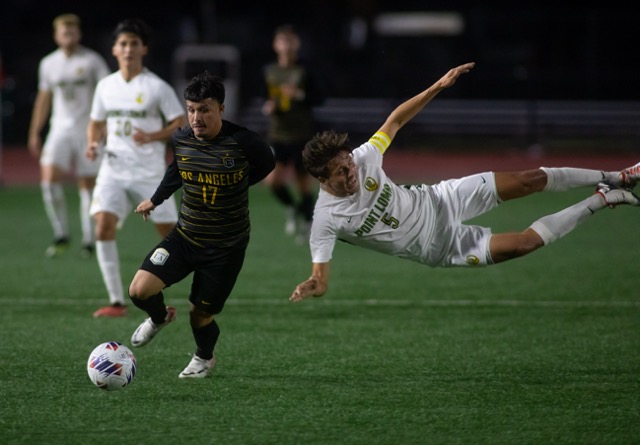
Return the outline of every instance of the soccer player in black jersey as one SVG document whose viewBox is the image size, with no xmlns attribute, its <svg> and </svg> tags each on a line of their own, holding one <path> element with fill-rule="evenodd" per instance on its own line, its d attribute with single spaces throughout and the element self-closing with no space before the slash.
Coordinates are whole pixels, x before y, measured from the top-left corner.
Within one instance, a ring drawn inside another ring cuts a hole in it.
<svg viewBox="0 0 640 445">
<path fill-rule="evenodd" d="M 165 305 L 162 290 L 193 273 L 190 296 L 190 323 L 197 348 L 189 365 L 179 374 L 179 378 L 201 378 L 208 375 L 215 363 L 214 350 L 220 331 L 214 316 L 220 313 L 235 284 L 243 263 L 250 236 L 249 199 L 249 187 L 263 180 L 274 169 L 275 161 L 269 145 L 255 132 L 222 119 L 224 109 L 225 89 L 221 79 L 205 71 L 192 79 L 184 91 L 189 125 L 174 132 L 171 142 L 175 156 L 154 195 L 137 206 L 136 211 L 146 220 L 153 209 L 182 187 L 182 196 L 178 222 L 172 232 L 148 254 L 130 284 L 129 293 L 132 303 L 150 315 L 132 335 L 131 342 L 134 347 L 144 346 L 163 328 L 175 319 L 176 309 Z"/>
</svg>

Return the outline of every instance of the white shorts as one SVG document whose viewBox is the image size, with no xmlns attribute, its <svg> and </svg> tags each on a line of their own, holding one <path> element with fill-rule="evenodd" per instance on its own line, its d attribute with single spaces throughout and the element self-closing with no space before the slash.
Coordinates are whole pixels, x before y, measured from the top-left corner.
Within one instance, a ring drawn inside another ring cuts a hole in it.
<svg viewBox="0 0 640 445">
<path fill-rule="evenodd" d="M 93 161 L 89 160 L 85 155 L 87 146 L 87 140 L 86 127 L 75 131 L 59 131 L 53 130 L 47 135 L 40 158 L 40 166 L 49 166 L 54 165 L 67 172 L 71 171 L 73 165 L 75 167 L 75 172 L 78 177 L 96 177 L 100 166 L 100 158 Z"/>
<path fill-rule="evenodd" d="M 489 243 L 491 236 L 491 229 L 475 225 L 466 225 L 462 223 L 483 214 L 488 211 L 495 208 L 502 202 L 497 194 L 494 175 L 491 171 L 458 179 L 446 180 L 432 186 L 436 200 L 436 206 L 438 210 L 437 221 L 437 230 L 434 234 L 434 243 L 430 250 L 433 258 L 437 258 L 436 263 L 430 265 L 442 267 L 465 266 L 485 266 L 492 263 L 489 251 Z"/>
<path fill-rule="evenodd" d="M 99 176 L 94 190 L 90 210 L 92 216 L 100 212 L 114 213 L 118 218 L 118 227 L 122 227 L 127 217 L 137 206 L 141 202 L 152 196 L 160 183 L 160 179 L 153 182 L 124 180 L 104 175 Z M 173 223 L 177 222 L 178 216 L 175 200 L 172 196 L 150 212 L 149 219 L 156 224 Z"/>
</svg>

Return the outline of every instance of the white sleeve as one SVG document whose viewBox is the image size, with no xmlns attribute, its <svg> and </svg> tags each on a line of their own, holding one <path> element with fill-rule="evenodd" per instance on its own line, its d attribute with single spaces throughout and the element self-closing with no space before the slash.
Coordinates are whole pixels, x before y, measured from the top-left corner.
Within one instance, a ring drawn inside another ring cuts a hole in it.
<svg viewBox="0 0 640 445">
<path fill-rule="evenodd" d="M 102 99 L 102 92 L 104 85 L 104 81 L 100 81 L 97 85 L 93 97 L 90 115 L 90 119 L 96 121 L 106 121 L 106 111 Z"/>
<path fill-rule="evenodd" d="M 167 121 L 171 121 L 181 116 L 185 116 L 185 110 L 176 93 L 173 87 L 163 80 L 162 85 L 160 108 Z"/>
<path fill-rule="evenodd" d="M 47 66 L 46 58 L 41 60 L 39 64 L 38 75 L 38 89 L 42 91 L 53 91 L 53 86 L 49 80 L 47 75 L 50 71 Z"/>
<path fill-rule="evenodd" d="M 96 82 L 100 80 L 105 77 L 111 73 L 110 69 L 107 63 L 104 58 L 100 55 L 96 53 L 95 55 L 94 72 Z"/>
<path fill-rule="evenodd" d="M 332 254 L 336 240 L 336 234 L 329 219 L 329 216 L 325 214 L 321 215 L 319 211 L 314 214 L 314 219 L 312 225 L 310 237 L 310 248 L 312 260 L 313 263 L 328 263 L 332 258 Z"/>
</svg>

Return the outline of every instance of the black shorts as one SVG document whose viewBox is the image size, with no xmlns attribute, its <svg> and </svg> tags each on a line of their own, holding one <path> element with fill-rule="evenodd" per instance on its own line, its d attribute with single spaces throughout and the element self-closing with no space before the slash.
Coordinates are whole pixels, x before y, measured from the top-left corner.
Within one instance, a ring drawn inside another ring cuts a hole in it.
<svg viewBox="0 0 640 445">
<path fill-rule="evenodd" d="M 219 248 L 211 247 L 204 248 L 195 245 L 185 239 L 175 228 L 171 233 L 152 250 L 144 260 L 140 268 L 155 275 L 163 281 L 167 287 L 182 280 L 193 272 L 192 284 L 189 299 L 191 303 L 203 311 L 214 315 L 221 312 L 226 301 L 233 289 L 244 262 L 248 240 L 236 246 Z"/>
<path fill-rule="evenodd" d="M 303 163 L 302 152 L 304 148 L 304 142 L 293 144 L 275 143 L 271 143 L 272 148 L 276 162 L 287 165 L 293 163 L 296 172 L 301 173 L 306 173 Z"/>
</svg>

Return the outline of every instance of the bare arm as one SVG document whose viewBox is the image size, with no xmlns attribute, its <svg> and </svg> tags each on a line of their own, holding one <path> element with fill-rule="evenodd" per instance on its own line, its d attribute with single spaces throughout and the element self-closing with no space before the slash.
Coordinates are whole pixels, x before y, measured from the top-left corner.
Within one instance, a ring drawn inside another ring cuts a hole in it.
<svg viewBox="0 0 640 445">
<path fill-rule="evenodd" d="M 35 157 L 39 156 L 42 147 L 41 132 L 45 125 L 50 113 L 52 100 L 53 95 L 51 91 L 39 90 L 36 97 L 32 113 L 28 137 L 28 148 L 31 154 Z"/>
<path fill-rule="evenodd" d="M 100 121 L 90 120 L 87 131 L 87 148 L 85 154 L 87 158 L 91 160 L 95 160 L 98 156 L 98 151 L 101 144 L 106 138 L 106 121 Z"/>
<path fill-rule="evenodd" d="M 325 263 L 313 263 L 311 277 L 299 284 L 295 289 L 289 299 L 295 303 L 303 299 L 311 297 L 320 297 L 325 294 L 328 289 L 329 269 L 329 262 Z"/>
<path fill-rule="evenodd" d="M 133 137 L 134 141 L 139 144 L 144 144 L 156 141 L 163 141 L 168 140 L 174 131 L 187 123 L 186 116 L 179 116 L 168 123 L 166 126 L 159 130 L 154 132 L 145 132 L 136 127 Z"/>
<path fill-rule="evenodd" d="M 378 131 L 385 133 L 392 141 L 398 131 L 421 110 L 439 93 L 444 89 L 453 86 L 460 75 L 468 72 L 475 66 L 475 62 L 470 62 L 451 69 L 441 78 L 427 89 L 401 104 L 391 112 L 386 121 Z"/>
</svg>

